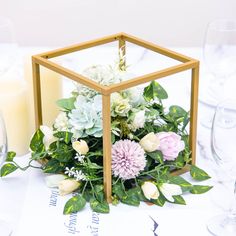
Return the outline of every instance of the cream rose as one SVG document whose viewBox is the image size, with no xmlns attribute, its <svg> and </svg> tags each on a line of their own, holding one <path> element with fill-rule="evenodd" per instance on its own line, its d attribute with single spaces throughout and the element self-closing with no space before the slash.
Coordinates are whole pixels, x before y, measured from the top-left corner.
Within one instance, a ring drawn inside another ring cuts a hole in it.
<svg viewBox="0 0 236 236">
<path fill-rule="evenodd" d="M 158 190 L 155 184 L 151 182 L 144 182 L 144 183 L 141 187 L 143 192 L 145 196 L 148 200 L 153 199 L 157 199 L 159 196 L 160 195 Z"/>
<path fill-rule="evenodd" d="M 46 185 L 50 188 L 58 187 L 59 183 L 63 180 L 67 178 L 67 176 L 60 174 L 53 174 L 55 175 L 50 175 L 45 177 Z"/>
<path fill-rule="evenodd" d="M 58 183 L 59 193 L 62 197 L 63 196 L 71 193 L 77 189 L 78 189 L 81 184 L 81 183 L 73 179 L 66 179 L 61 181 L 60 181 L 59 185 Z"/>
<path fill-rule="evenodd" d="M 152 152 L 157 150 L 160 144 L 160 141 L 156 135 L 152 132 L 150 133 L 145 136 L 140 140 L 140 144 L 144 150 L 148 152 Z"/>
<path fill-rule="evenodd" d="M 87 154 L 87 153 L 89 150 L 89 148 L 86 141 L 82 140 L 78 141 L 76 141 L 72 143 L 72 145 L 73 149 L 79 153 L 79 154 L 83 155 Z"/>
<path fill-rule="evenodd" d="M 167 200 L 171 202 L 174 202 L 174 200 L 173 196 L 180 195 L 182 194 L 182 190 L 180 186 L 175 184 L 172 184 L 164 183 L 160 186 L 160 190 Z"/>
</svg>

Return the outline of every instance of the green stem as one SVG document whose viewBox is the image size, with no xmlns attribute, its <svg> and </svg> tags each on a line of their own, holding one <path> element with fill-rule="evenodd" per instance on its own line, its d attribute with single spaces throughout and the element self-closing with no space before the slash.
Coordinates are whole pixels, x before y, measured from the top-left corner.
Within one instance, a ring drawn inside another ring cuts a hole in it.
<svg viewBox="0 0 236 236">
<path fill-rule="evenodd" d="M 81 195 L 83 196 L 85 190 L 88 183 L 88 181 L 86 181 L 86 183 L 84 185 Z"/>
<path fill-rule="evenodd" d="M 121 178 L 117 178 L 117 180 L 111 185 L 116 185 L 117 183 L 120 179 Z"/>
</svg>

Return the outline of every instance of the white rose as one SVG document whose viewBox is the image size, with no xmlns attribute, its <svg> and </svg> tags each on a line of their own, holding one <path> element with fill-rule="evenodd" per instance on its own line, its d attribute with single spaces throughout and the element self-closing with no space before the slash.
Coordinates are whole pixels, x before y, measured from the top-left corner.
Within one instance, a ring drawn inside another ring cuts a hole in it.
<svg viewBox="0 0 236 236">
<path fill-rule="evenodd" d="M 156 186 L 156 185 L 151 182 L 144 182 L 144 183 L 141 187 L 143 192 L 145 196 L 148 200 L 153 199 L 157 199 L 159 196 L 160 195 L 158 190 Z"/>
<path fill-rule="evenodd" d="M 59 185 L 58 183 L 59 193 L 62 197 L 63 196 L 71 193 L 77 189 L 78 189 L 81 184 L 81 183 L 77 181 L 74 179 L 67 179 L 60 181 Z"/>
<path fill-rule="evenodd" d="M 57 138 L 53 136 L 53 130 L 47 126 L 42 125 L 41 127 L 40 125 L 40 129 L 44 135 L 43 142 L 47 150 L 49 148 L 50 144 L 56 141 L 57 139 Z"/>
<path fill-rule="evenodd" d="M 131 106 L 129 103 L 128 99 L 124 99 L 120 94 L 116 92 L 111 95 L 111 99 L 112 115 L 114 116 L 116 115 L 125 116 L 132 107 Z"/>
<path fill-rule="evenodd" d="M 60 174 L 53 174 L 55 175 L 50 175 L 45 177 L 46 185 L 50 188 L 58 187 L 59 183 L 63 180 L 67 178 L 67 176 Z"/>
<path fill-rule="evenodd" d="M 59 113 L 59 114 L 55 120 L 54 127 L 59 131 L 68 131 L 69 127 L 69 120 L 65 112 L 63 112 Z"/>
<path fill-rule="evenodd" d="M 156 135 L 152 132 L 148 134 L 141 139 L 139 144 L 141 145 L 144 150 L 148 152 L 152 152 L 157 150 L 160 144 L 160 141 Z"/>
<path fill-rule="evenodd" d="M 180 195 L 182 194 L 182 190 L 180 186 L 175 184 L 172 184 L 164 183 L 160 186 L 160 190 L 167 200 L 171 202 L 174 202 L 174 200 L 173 196 Z"/>
<path fill-rule="evenodd" d="M 78 141 L 76 141 L 72 143 L 72 145 L 73 149 L 77 151 L 79 154 L 83 155 L 87 154 L 87 153 L 89 150 L 89 148 L 86 141 L 82 140 Z"/>
<path fill-rule="evenodd" d="M 139 111 L 136 113 L 135 114 L 133 121 L 131 125 L 133 130 L 136 131 L 136 129 L 143 128 L 145 123 L 145 112 L 146 111 L 142 110 L 140 111 Z"/>
</svg>

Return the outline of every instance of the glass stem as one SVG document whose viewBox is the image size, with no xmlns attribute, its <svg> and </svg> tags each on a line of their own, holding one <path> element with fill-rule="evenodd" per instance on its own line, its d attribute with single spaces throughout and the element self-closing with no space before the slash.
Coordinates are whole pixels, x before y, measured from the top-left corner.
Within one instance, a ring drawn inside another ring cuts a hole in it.
<svg viewBox="0 0 236 236">
<path fill-rule="evenodd" d="M 234 181 L 233 184 L 232 188 L 233 192 L 233 196 L 231 204 L 230 214 L 229 217 L 232 218 L 236 219 L 236 181 Z"/>
</svg>

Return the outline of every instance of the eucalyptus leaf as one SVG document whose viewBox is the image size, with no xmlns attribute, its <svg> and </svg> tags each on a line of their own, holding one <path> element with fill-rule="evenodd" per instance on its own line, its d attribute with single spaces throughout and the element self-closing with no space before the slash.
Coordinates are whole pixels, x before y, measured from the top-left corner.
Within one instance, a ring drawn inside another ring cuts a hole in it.
<svg viewBox="0 0 236 236">
<path fill-rule="evenodd" d="M 78 194 L 67 201 L 64 208 L 63 214 L 68 214 L 75 213 L 81 210 L 85 207 L 86 203 L 86 201 L 82 196 Z"/>
<path fill-rule="evenodd" d="M 193 179 L 201 181 L 206 180 L 210 178 L 211 178 L 205 171 L 194 165 L 191 165 L 190 172 L 191 175 Z"/>
<path fill-rule="evenodd" d="M 18 169 L 19 168 L 15 165 L 11 163 L 6 163 L 8 164 L 4 164 L 1 169 L 0 172 L 0 176 L 2 177 L 6 176 L 11 173 Z"/>
</svg>

